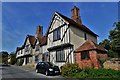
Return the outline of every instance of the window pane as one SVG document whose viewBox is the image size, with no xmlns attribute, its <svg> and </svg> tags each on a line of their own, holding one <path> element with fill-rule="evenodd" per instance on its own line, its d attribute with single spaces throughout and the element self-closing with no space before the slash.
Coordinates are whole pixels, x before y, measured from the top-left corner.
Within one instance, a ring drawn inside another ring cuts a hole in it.
<svg viewBox="0 0 120 80">
<path fill-rule="evenodd" d="M 26 45 L 25 50 L 25 52 L 28 52 L 29 50 L 29 45 Z"/>
<path fill-rule="evenodd" d="M 56 61 L 65 61 L 65 55 L 63 50 L 60 50 L 56 51 Z"/>
<path fill-rule="evenodd" d="M 39 45 L 37 43 L 36 47 L 36 51 L 39 51 Z"/>
<path fill-rule="evenodd" d="M 60 39 L 60 27 L 57 31 L 57 39 Z"/>
<path fill-rule="evenodd" d="M 84 33 L 84 39 L 87 40 L 87 35 L 88 34 Z"/>
<path fill-rule="evenodd" d="M 85 59 L 86 60 L 90 59 L 89 52 L 90 51 L 84 51 L 82 52 L 81 53 L 81 59 L 84 60 Z"/>
<path fill-rule="evenodd" d="M 60 33 L 61 35 L 60 30 L 60 28 L 59 28 L 54 31 L 53 32 L 53 41 L 61 39 L 60 38 Z"/>
</svg>

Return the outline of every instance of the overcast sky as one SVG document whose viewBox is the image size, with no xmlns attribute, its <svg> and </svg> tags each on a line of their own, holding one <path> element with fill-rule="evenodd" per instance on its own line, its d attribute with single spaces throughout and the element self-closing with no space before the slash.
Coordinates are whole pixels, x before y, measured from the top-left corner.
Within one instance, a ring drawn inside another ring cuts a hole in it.
<svg viewBox="0 0 120 80">
<path fill-rule="evenodd" d="M 97 34 L 99 35 L 98 40 L 99 43 L 101 41 L 108 37 L 109 31 L 114 28 L 112 27 L 114 22 L 118 21 L 118 3 L 116 2 L 85 2 L 79 2 L 81 3 L 76 2 L 72 3 L 68 2 L 64 3 L 52 3 L 45 2 L 47 3 L 37 2 L 16 2 L 4 3 L 6 2 L 2 3 L 2 41 L 2 50 L 10 52 L 15 51 L 17 46 L 22 46 L 22 45 L 24 42 L 27 34 L 34 35 L 35 35 L 36 27 L 36 26 L 40 25 L 43 26 L 43 33 L 45 34 L 49 25 L 53 15 L 55 11 L 57 11 L 62 14 L 70 18 L 71 18 L 71 9 L 75 6 L 79 7 L 80 11 L 81 18 L 84 25 L 85 25 L 91 30 Z"/>
</svg>

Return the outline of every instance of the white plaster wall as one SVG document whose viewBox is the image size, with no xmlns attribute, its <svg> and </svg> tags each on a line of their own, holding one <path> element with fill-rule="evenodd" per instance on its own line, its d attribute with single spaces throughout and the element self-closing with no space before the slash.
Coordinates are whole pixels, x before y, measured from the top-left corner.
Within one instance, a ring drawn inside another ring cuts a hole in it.
<svg viewBox="0 0 120 80">
<path fill-rule="evenodd" d="M 81 30 L 80 29 L 73 26 L 70 26 L 70 43 L 74 45 L 74 51 L 76 49 L 83 44 L 86 40 L 84 38 L 84 33 L 86 33 L 87 37 L 87 40 L 94 40 L 92 41 L 97 42 L 97 38 L 93 36 L 92 35 L 87 33 Z"/>
</svg>

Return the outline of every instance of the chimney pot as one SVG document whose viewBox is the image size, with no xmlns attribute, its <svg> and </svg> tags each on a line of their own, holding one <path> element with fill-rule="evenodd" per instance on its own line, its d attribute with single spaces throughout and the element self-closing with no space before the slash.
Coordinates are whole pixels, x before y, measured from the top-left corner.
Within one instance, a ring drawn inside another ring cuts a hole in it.
<svg viewBox="0 0 120 80">
<path fill-rule="evenodd" d="M 82 22 L 80 16 L 80 12 L 78 7 L 74 6 L 75 7 L 71 10 L 72 12 L 72 18 L 73 20 L 81 25 L 82 25 Z"/>
<path fill-rule="evenodd" d="M 39 25 L 38 27 L 37 25 L 36 32 L 36 37 L 42 37 L 43 35 L 43 27 Z"/>
</svg>

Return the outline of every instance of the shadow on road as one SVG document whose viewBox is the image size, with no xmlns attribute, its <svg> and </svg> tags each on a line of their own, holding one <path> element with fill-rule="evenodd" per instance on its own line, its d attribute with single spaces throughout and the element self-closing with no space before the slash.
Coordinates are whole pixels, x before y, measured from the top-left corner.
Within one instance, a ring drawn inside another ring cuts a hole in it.
<svg viewBox="0 0 120 80">
<path fill-rule="evenodd" d="M 8 64 L 0 64 L 0 67 L 10 67 L 10 65 Z"/>
</svg>

